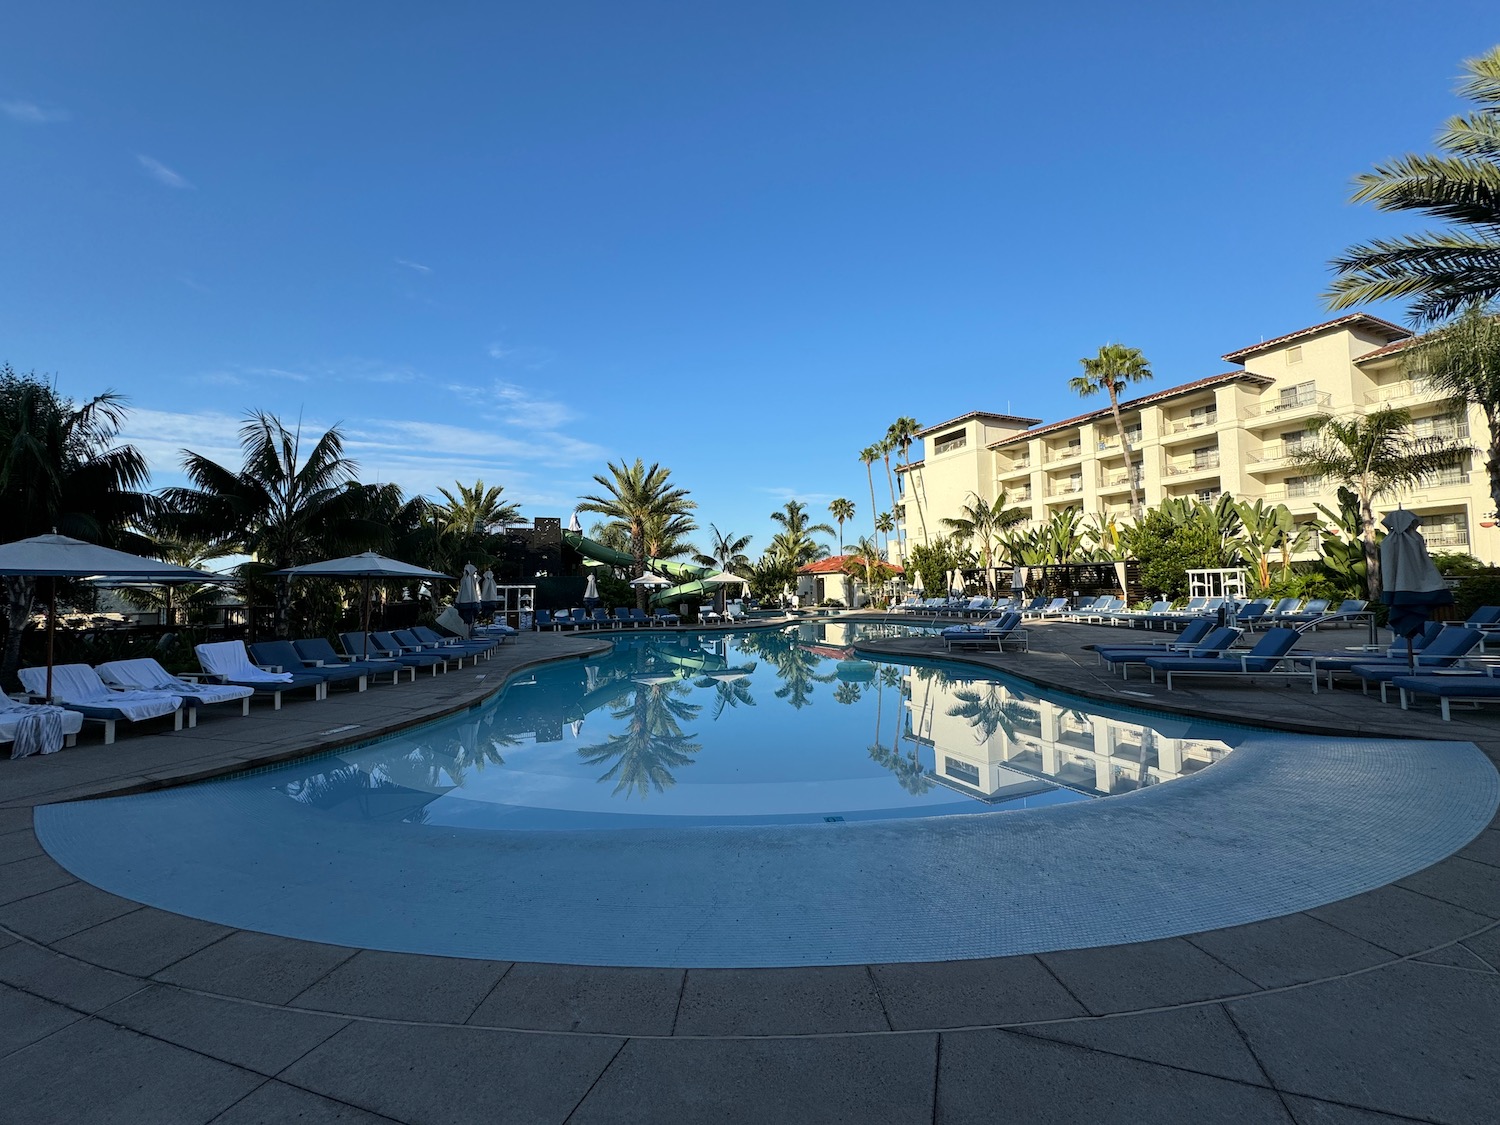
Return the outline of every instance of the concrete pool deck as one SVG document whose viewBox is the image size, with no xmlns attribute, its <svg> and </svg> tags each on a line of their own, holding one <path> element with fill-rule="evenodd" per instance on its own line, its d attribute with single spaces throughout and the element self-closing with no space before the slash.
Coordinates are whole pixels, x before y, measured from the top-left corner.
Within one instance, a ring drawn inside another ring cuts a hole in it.
<svg viewBox="0 0 1500 1125">
<path fill-rule="evenodd" d="M 33 805 L 209 775 L 269 755 L 292 756 L 470 704 L 519 663 L 590 650 L 598 640 L 529 635 L 480 669 L 240 718 L 206 716 L 195 732 L 127 736 L 111 748 L 91 742 L 44 760 L 0 764 L 0 1103 L 16 1120 L 193 1122 L 310 1121 L 1203 1121 L 1268 1122 L 1493 1121 L 1500 1080 L 1500 833 L 1493 824 L 1455 855 L 1395 883 L 1324 907 L 1245 926 L 1132 945 L 971 961 L 761 970 L 605 969 L 377 953 L 234 930 L 140 906 L 77 881 L 43 852 L 30 829 Z M 1033 632 L 1035 653 L 975 659 L 1069 691 L 1232 719 L 1268 714 L 1303 729 L 1469 741 L 1500 761 L 1500 711 L 1441 722 L 1431 710 L 1405 714 L 1346 689 L 1313 697 L 1304 687 L 1151 689 L 1127 698 L 1079 646 L 1119 631 L 1051 624 Z M 894 651 L 933 653 L 930 640 L 880 642 Z"/>
</svg>

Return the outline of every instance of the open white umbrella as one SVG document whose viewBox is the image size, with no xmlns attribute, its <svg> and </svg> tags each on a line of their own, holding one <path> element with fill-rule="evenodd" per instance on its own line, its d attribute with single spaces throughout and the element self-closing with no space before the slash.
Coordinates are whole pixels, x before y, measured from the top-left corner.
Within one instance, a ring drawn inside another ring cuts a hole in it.
<svg viewBox="0 0 1500 1125">
<path fill-rule="evenodd" d="M 630 581 L 629 585 L 633 587 L 667 587 L 673 584 L 670 580 L 648 572 L 637 578 Z"/>
<path fill-rule="evenodd" d="M 383 556 L 373 552 L 364 553 L 292 567 L 276 573 L 290 577 L 355 578 L 362 580 L 361 621 L 364 639 L 364 651 L 361 658 L 368 658 L 368 647 L 371 585 L 375 581 L 452 580 L 450 576 Z"/>
<path fill-rule="evenodd" d="M 704 583 L 725 588 L 732 585 L 738 585 L 743 590 L 748 587 L 748 580 L 728 572 L 718 572 L 700 580 Z"/>
<path fill-rule="evenodd" d="M 46 697 L 51 699 L 56 607 L 56 579 L 102 577 L 135 579 L 148 582 L 225 581 L 220 576 L 111 549 L 54 533 L 0 544 L 0 576 L 50 578 L 48 600 Z"/>
</svg>

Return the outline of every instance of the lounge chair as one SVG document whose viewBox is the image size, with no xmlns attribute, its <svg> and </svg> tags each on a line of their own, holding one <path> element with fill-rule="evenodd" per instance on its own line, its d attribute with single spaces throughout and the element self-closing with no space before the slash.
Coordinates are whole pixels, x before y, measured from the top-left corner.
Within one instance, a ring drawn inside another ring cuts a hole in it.
<svg viewBox="0 0 1500 1125">
<path fill-rule="evenodd" d="M 1151 603 L 1145 611 L 1122 609 L 1111 614 L 1110 619 L 1112 624 L 1126 624 L 1133 628 L 1139 623 L 1150 629 L 1165 624 L 1164 617 L 1171 611 L 1171 602 L 1167 600 L 1158 600 Z"/>
<path fill-rule="evenodd" d="M 98 676 L 113 689 L 172 693 L 183 699 L 187 713 L 187 727 L 197 726 L 197 710 L 201 707 L 240 702 L 242 716 L 248 715 L 253 689 L 247 687 L 210 683 L 169 674 L 155 658 L 138 658 L 104 663 L 97 667 Z"/>
<path fill-rule="evenodd" d="M 411 668 L 415 679 L 416 669 L 429 669 L 434 677 L 440 669 L 446 670 L 447 662 L 445 657 L 435 652 L 408 652 L 388 633 L 373 633 L 367 634 L 354 632 L 340 634 L 340 642 L 348 653 L 357 659 L 363 660 L 368 658 L 389 661 Z"/>
<path fill-rule="evenodd" d="M 1264 623 L 1270 607 L 1270 602 L 1266 600 L 1255 600 L 1244 604 L 1237 609 L 1234 616 L 1234 624 L 1243 629 L 1251 629 Z"/>
<path fill-rule="evenodd" d="M 438 651 L 450 650 L 464 653 L 473 657 L 487 657 L 503 642 L 503 638 L 489 637 L 474 639 L 440 634 L 431 628 L 419 625 L 407 630 L 414 638 Z"/>
<path fill-rule="evenodd" d="M 1093 624 L 1103 624 L 1110 623 L 1113 619 L 1114 615 L 1124 609 L 1125 603 L 1123 599 L 1108 597 L 1100 597 L 1094 601 L 1093 605 L 1085 609 L 1075 611 L 1072 617 L 1074 621 Z"/>
<path fill-rule="evenodd" d="M 450 663 L 460 664 L 457 654 L 437 650 L 421 644 L 413 644 L 400 638 L 399 631 L 372 632 L 372 641 L 379 643 L 386 652 L 394 654 L 391 658 L 398 659 L 413 657 L 420 658 L 430 661 L 435 660 L 439 662 L 433 673 L 439 668 L 444 672 L 448 670 Z M 418 665 L 424 667 L 430 665 Z"/>
<path fill-rule="evenodd" d="M 1021 612 L 1024 619 L 1059 617 L 1067 612 L 1067 598 L 1054 598 L 1035 608 L 1029 607 Z"/>
<path fill-rule="evenodd" d="M 731 623 L 742 622 L 747 618 L 744 609 L 737 601 L 726 606 L 726 610 L 724 615 L 724 619 Z"/>
<path fill-rule="evenodd" d="M 665 625 L 676 626 L 680 624 L 681 620 L 678 614 L 667 612 L 663 612 L 659 610 L 653 610 L 650 618 L 653 624 L 658 625 Z M 633 612 L 639 613 L 641 611 L 637 610 Z"/>
<path fill-rule="evenodd" d="M 1412 644 L 1412 658 L 1407 656 L 1404 644 L 1395 645 L 1384 654 L 1368 653 L 1361 655 L 1304 655 L 1296 658 L 1299 665 L 1304 663 L 1314 675 L 1326 674 L 1328 686 L 1332 687 L 1335 674 L 1358 676 L 1366 693 L 1370 682 L 1382 683 L 1382 700 L 1385 694 L 1384 683 L 1397 675 L 1452 666 L 1481 643 L 1482 636 L 1477 630 L 1439 628 L 1433 638 L 1422 645 Z"/>
<path fill-rule="evenodd" d="M 1327 614 L 1331 599 L 1315 598 L 1309 600 L 1300 612 L 1281 615 L 1277 620 L 1278 624 L 1310 625 L 1317 622 Z"/>
<path fill-rule="evenodd" d="M 533 628 L 537 631 L 547 630 L 555 631 L 561 628 L 560 623 L 554 621 L 550 612 L 543 609 L 536 609 L 533 615 Z"/>
<path fill-rule="evenodd" d="M 178 695 L 154 691 L 136 691 L 118 692 L 109 688 L 93 668 L 85 664 L 55 665 L 52 671 L 51 703 L 76 711 L 85 719 L 103 723 L 105 745 L 115 742 L 116 724 L 121 721 L 137 722 L 168 715 L 174 716 L 174 730 L 181 730 L 183 721 L 183 699 Z M 19 671 L 20 682 L 33 698 L 45 698 L 47 683 L 47 668 L 24 668 Z"/>
<path fill-rule="evenodd" d="M 1310 672 L 1300 671 L 1288 662 L 1288 655 L 1301 636 L 1295 629 L 1278 627 L 1270 630 L 1247 652 L 1203 657 L 1164 656 L 1147 658 L 1144 662 L 1154 683 L 1158 672 L 1165 673 L 1167 690 L 1173 690 L 1173 676 L 1208 676 L 1240 678 L 1258 676 L 1308 676 L 1313 692 L 1317 692 L 1317 677 Z"/>
<path fill-rule="evenodd" d="M 612 613 L 612 620 L 616 623 L 616 627 L 621 628 L 629 627 L 633 629 L 640 627 L 640 623 L 633 616 L 629 607 L 615 607 Z"/>
<path fill-rule="evenodd" d="M 303 672 L 271 672 L 254 665 L 243 641 L 228 641 L 195 645 L 195 653 L 204 672 L 219 682 L 233 685 L 251 687 L 256 694 L 272 696 L 274 709 L 280 709 L 282 692 L 312 688 L 315 700 L 325 699 L 327 687 L 326 679 Z"/>
<path fill-rule="evenodd" d="M 1189 624 L 1177 637 L 1176 641 L 1150 644 L 1144 643 L 1097 644 L 1092 646 L 1101 664 L 1104 660 L 1104 655 L 1110 652 L 1124 654 L 1168 655 L 1179 652 L 1186 652 L 1203 640 L 1215 626 L 1211 619 L 1203 618 Z"/>
<path fill-rule="evenodd" d="M 618 629 L 620 625 L 619 621 L 613 618 L 607 610 L 601 607 L 592 611 L 589 616 L 596 629 Z"/>
<path fill-rule="evenodd" d="M 378 682 L 378 677 L 383 674 L 392 674 L 392 684 L 399 684 L 402 672 L 410 670 L 411 680 L 415 681 L 415 668 L 409 668 L 397 661 L 376 658 L 367 660 L 352 656 L 339 654 L 328 640 L 320 638 L 293 641 L 293 646 L 303 661 L 314 668 L 342 666 L 360 669 L 371 682 Z"/>
<path fill-rule="evenodd" d="M 1022 651 L 1029 651 L 1029 632 L 1021 627 L 1022 617 L 1018 612 L 1008 612 L 992 623 L 980 626 L 955 626 L 942 630 L 941 635 L 945 648 L 949 651 L 966 648 L 982 649 L 991 648 L 1002 651 L 1007 644 L 1019 645 Z"/>
<path fill-rule="evenodd" d="M 721 615 L 710 605 L 700 605 L 698 614 L 700 623 L 710 624 L 720 622 L 722 619 Z"/>
<path fill-rule="evenodd" d="M 1400 705 L 1403 710 L 1409 709 L 1409 702 L 1419 695 L 1432 695 L 1438 698 L 1443 721 L 1451 721 L 1451 703 L 1458 702 L 1475 704 L 1500 701 L 1500 679 L 1494 675 L 1496 668 L 1492 666 L 1487 674 L 1478 671 L 1468 674 L 1437 674 L 1433 673 L 1396 676 L 1390 683 L 1400 692 Z"/>
<path fill-rule="evenodd" d="M 270 671 L 278 671 L 315 676 L 323 680 L 326 685 L 352 683 L 357 685 L 356 690 L 362 692 L 367 688 L 368 680 L 364 670 L 350 664 L 320 665 L 304 660 L 290 641 L 281 640 L 248 644 L 249 655 L 256 665 Z"/>
<path fill-rule="evenodd" d="M 1288 615 L 1297 613 L 1302 605 L 1303 599 L 1296 597 L 1287 597 L 1278 600 L 1270 609 L 1266 615 L 1267 622 L 1272 623 L 1279 622 Z"/>
<path fill-rule="evenodd" d="M 74 746 L 85 717 L 76 710 L 55 706 L 31 704 L 0 694 L 0 741 L 13 743 L 11 757 L 23 757 L 35 753 L 49 753 L 60 747 L 56 741 L 57 732 L 62 733 L 61 745 Z M 42 724 L 58 724 L 49 733 Z"/>
<path fill-rule="evenodd" d="M 1144 665 L 1147 660 L 1172 655 L 1193 659 L 1211 658 L 1223 655 L 1242 634 L 1236 627 L 1213 627 L 1199 642 L 1184 653 L 1165 654 L 1155 649 L 1111 649 L 1099 653 L 1100 660 L 1112 670 L 1119 668 L 1124 679 L 1128 679 L 1128 668 L 1133 665 Z"/>
</svg>

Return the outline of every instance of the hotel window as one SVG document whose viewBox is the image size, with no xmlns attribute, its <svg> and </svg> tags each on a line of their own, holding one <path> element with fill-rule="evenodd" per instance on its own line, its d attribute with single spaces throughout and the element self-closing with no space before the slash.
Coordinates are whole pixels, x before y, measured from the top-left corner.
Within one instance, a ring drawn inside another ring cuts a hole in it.
<svg viewBox="0 0 1500 1125">
<path fill-rule="evenodd" d="M 1286 364 L 1291 365 L 1302 362 L 1302 346 L 1298 345 L 1288 348 L 1286 355 Z"/>
<path fill-rule="evenodd" d="M 944 761 L 944 771 L 947 776 L 975 788 L 979 788 L 980 776 L 978 768 L 972 764 L 945 756 Z"/>
<path fill-rule="evenodd" d="M 1215 424 L 1217 420 L 1216 403 L 1191 408 L 1189 416 L 1190 426 L 1196 427 Z"/>
<path fill-rule="evenodd" d="M 1467 418 L 1461 415 L 1439 414 L 1413 420 L 1411 424 L 1412 435 L 1417 438 L 1435 438 L 1451 440 L 1467 439 L 1469 435 Z"/>
<path fill-rule="evenodd" d="M 1284 444 L 1285 453 L 1289 456 L 1303 451 L 1310 446 L 1308 430 L 1303 429 L 1282 432 L 1281 437 Z"/>
<path fill-rule="evenodd" d="M 945 435 L 938 439 L 934 447 L 934 454 L 938 455 L 965 447 L 966 443 L 966 430 L 961 429 Z"/>
<path fill-rule="evenodd" d="M 1286 409 L 1314 404 L 1317 398 L 1316 381 L 1308 381 L 1280 390 L 1278 409 Z"/>
<path fill-rule="evenodd" d="M 1220 463 L 1218 446 L 1205 446 L 1193 448 L 1193 469 L 1201 469 L 1218 467 Z"/>
</svg>

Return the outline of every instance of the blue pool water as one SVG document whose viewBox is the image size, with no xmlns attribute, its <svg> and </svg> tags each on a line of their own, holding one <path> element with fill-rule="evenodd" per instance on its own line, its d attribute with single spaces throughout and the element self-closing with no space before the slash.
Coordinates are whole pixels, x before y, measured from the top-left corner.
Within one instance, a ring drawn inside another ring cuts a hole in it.
<svg viewBox="0 0 1500 1125">
<path fill-rule="evenodd" d="M 851 649 L 863 629 L 889 633 L 888 627 L 806 622 L 783 630 L 708 635 L 656 634 L 619 637 L 608 656 L 545 666 L 510 682 L 500 694 L 469 712 L 365 746 L 223 783 L 277 791 L 312 815 L 375 816 L 434 826 L 486 829 L 570 829 L 702 824 L 797 823 L 959 814 L 1057 804 L 1133 790 L 1193 772 L 1222 756 L 1243 731 L 1120 710 L 1111 714 L 1048 702 L 1020 682 L 995 679 L 956 662 L 913 666 L 860 660 Z"/>
</svg>

